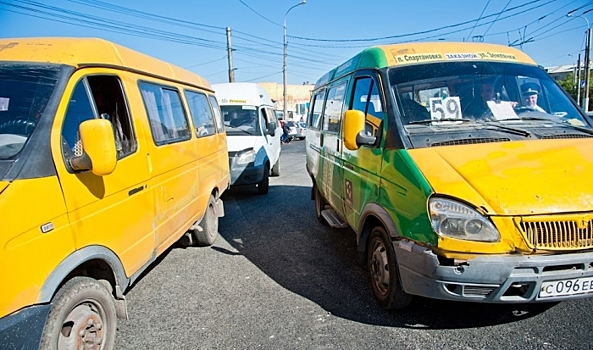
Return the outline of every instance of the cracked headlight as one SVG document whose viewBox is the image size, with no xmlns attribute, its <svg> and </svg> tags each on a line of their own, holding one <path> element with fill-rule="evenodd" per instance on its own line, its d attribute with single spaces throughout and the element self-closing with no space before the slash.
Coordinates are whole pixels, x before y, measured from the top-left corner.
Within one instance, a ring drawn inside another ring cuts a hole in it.
<svg viewBox="0 0 593 350">
<path fill-rule="evenodd" d="M 255 151 L 251 148 L 250 148 L 237 153 L 236 158 L 237 165 L 238 164 L 248 164 L 255 161 L 256 155 Z"/>
<path fill-rule="evenodd" d="M 490 220 L 474 209 L 465 204 L 453 200 L 433 197 L 429 199 L 429 213 L 432 226 L 435 232 L 440 235 L 463 240 L 487 242 L 496 242 L 500 240 L 500 235 L 497 229 L 490 221 Z"/>
</svg>

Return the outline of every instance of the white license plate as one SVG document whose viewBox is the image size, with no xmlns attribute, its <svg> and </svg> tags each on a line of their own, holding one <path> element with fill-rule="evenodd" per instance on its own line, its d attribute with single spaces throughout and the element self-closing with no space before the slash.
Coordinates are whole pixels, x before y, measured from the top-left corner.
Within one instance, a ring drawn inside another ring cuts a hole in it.
<svg viewBox="0 0 593 350">
<path fill-rule="evenodd" d="M 548 297 L 563 296 L 567 296 L 579 294 L 593 293 L 593 277 L 586 277 L 588 278 L 569 279 L 565 280 L 553 281 L 546 281 L 542 283 L 540 292 L 539 296 L 542 298 Z"/>
</svg>

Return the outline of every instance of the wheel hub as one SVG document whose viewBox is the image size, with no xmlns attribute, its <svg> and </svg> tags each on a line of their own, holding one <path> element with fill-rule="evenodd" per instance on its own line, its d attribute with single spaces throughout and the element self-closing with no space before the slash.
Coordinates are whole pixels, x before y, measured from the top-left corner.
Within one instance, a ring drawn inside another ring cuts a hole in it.
<svg viewBox="0 0 593 350">
<path fill-rule="evenodd" d="M 59 338 L 58 349 L 77 350 L 98 350 L 102 348 L 104 337 L 104 327 L 100 315 L 89 305 L 83 304 L 76 307 L 68 316 L 65 320 L 62 326 L 62 330 Z"/>
</svg>

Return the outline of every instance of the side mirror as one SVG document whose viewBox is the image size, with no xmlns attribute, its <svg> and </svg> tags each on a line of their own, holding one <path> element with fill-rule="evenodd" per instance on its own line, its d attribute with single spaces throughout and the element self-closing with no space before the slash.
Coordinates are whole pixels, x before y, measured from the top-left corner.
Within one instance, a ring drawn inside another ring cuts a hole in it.
<svg viewBox="0 0 593 350">
<path fill-rule="evenodd" d="M 107 175 L 113 172 L 116 166 L 117 158 L 114 135 L 112 125 L 110 121 L 103 119 L 93 119 L 82 122 L 79 128 L 80 137 L 84 153 L 80 156 L 72 157 L 69 161 L 72 168 L 77 171 L 90 170 L 97 176 L 102 176 Z"/>
<path fill-rule="evenodd" d="M 362 111 L 354 110 L 347 110 L 344 115 L 344 124 L 343 131 L 345 147 L 350 150 L 356 150 L 364 145 L 374 145 L 377 137 L 365 135 L 365 116 Z"/>
<path fill-rule="evenodd" d="M 276 122 L 269 122 L 267 125 L 267 132 L 270 136 L 274 137 L 276 133 L 276 130 L 277 126 Z"/>
</svg>

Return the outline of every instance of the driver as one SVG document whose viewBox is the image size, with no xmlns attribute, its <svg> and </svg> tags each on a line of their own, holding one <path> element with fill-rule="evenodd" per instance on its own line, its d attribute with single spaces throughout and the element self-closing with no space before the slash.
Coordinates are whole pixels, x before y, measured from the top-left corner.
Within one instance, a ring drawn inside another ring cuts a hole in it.
<svg viewBox="0 0 593 350">
<path fill-rule="evenodd" d="M 521 91 L 524 103 L 528 107 L 533 109 L 536 111 L 546 113 L 544 109 L 537 104 L 539 91 L 538 85 L 534 83 L 526 83 L 521 86 Z"/>
</svg>

